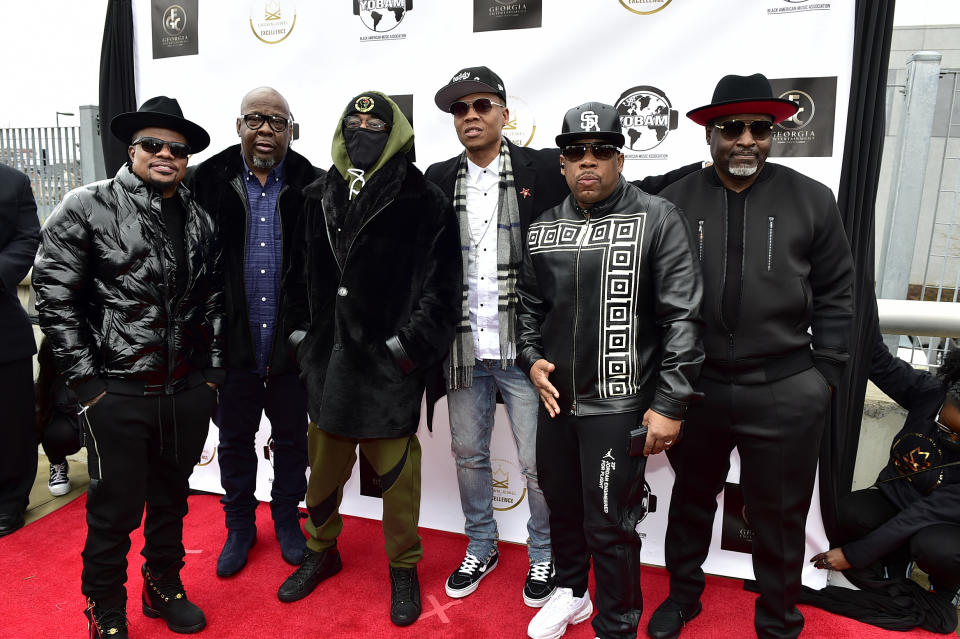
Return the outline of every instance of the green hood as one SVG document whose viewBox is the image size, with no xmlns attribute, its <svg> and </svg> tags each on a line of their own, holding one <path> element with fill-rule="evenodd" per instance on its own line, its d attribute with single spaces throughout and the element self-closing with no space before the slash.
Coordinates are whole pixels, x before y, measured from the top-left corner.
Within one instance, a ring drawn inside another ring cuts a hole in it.
<svg viewBox="0 0 960 639">
<path fill-rule="evenodd" d="M 412 148 L 414 140 L 413 128 L 394 101 L 384 94 L 377 91 L 367 91 L 363 93 L 379 96 L 389 104 L 393 113 L 393 121 L 386 146 L 376 164 L 364 173 L 364 180 L 368 181 L 372 175 L 389 161 L 397 153 L 406 153 Z M 349 182 L 352 178 L 348 172 L 353 166 L 346 149 L 342 128 L 342 120 L 354 110 L 348 106 L 341 115 L 337 123 L 336 129 L 332 144 L 332 156 L 335 166 L 343 178 Z"/>
</svg>

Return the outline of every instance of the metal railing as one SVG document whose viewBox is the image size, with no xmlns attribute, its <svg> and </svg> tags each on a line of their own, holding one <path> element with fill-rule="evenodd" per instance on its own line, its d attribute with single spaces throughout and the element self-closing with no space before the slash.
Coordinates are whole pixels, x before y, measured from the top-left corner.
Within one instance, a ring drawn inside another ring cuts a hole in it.
<svg viewBox="0 0 960 639">
<path fill-rule="evenodd" d="M 39 217 L 42 222 L 69 191 L 83 184 L 80 156 L 80 127 L 38 127 L 0 129 L 0 162 L 23 171 L 30 179 L 34 197 L 37 203 Z"/>
<path fill-rule="evenodd" d="M 880 330 L 886 335 L 901 335 L 900 343 L 895 354 L 917 367 L 923 367 L 933 371 L 937 369 L 943 357 L 954 346 L 954 341 L 960 337 L 960 305 L 952 302 L 938 302 L 877 299 Z"/>
</svg>

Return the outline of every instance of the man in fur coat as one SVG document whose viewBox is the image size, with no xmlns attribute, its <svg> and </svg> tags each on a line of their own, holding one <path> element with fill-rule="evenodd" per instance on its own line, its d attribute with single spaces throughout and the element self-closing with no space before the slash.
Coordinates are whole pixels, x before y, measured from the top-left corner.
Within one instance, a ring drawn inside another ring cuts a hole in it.
<svg viewBox="0 0 960 639">
<path fill-rule="evenodd" d="M 421 609 L 416 566 L 423 553 L 418 532 L 421 449 L 416 435 L 427 369 L 441 361 L 450 347 L 458 315 L 462 280 L 457 220 L 447 199 L 406 157 L 414 139 L 412 127 L 393 101 L 382 93 L 370 91 L 351 99 L 338 123 L 331 148 L 335 166 L 305 189 L 306 207 L 289 277 L 288 314 L 290 337 L 308 393 L 310 477 L 306 497 L 309 512 L 307 552 L 302 565 L 279 587 L 278 598 L 286 602 L 300 600 L 342 567 L 335 541 L 343 526 L 338 508 L 359 447 L 382 480 L 383 524 L 391 585 L 391 621 L 402 626 L 415 622 Z"/>
</svg>

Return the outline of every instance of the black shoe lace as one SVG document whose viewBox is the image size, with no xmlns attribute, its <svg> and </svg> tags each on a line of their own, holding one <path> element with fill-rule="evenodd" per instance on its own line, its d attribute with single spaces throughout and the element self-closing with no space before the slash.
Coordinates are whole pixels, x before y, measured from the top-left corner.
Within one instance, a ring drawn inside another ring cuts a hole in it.
<svg viewBox="0 0 960 639">
<path fill-rule="evenodd" d="M 311 575 L 315 572 L 322 557 L 322 553 L 308 551 L 305 553 L 303 561 L 289 578 L 297 583 L 301 587 L 306 583 Z"/>
<path fill-rule="evenodd" d="M 392 572 L 392 590 L 396 597 L 403 600 L 407 600 L 411 599 L 413 579 L 413 570 L 394 569 Z"/>
<path fill-rule="evenodd" d="M 157 577 L 150 573 L 150 580 L 154 590 L 167 602 L 171 600 L 186 598 L 185 591 L 178 571 L 168 571 L 168 573 Z"/>
<path fill-rule="evenodd" d="M 93 614 L 98 631 L 98 637 L 109 638 L 113 633 L 108 632 L 114 628 L 120 630 L 125 629 L 127 622 L 124 608 L 104 608 L 102 609 L 94 608 Z"/>
</svg>

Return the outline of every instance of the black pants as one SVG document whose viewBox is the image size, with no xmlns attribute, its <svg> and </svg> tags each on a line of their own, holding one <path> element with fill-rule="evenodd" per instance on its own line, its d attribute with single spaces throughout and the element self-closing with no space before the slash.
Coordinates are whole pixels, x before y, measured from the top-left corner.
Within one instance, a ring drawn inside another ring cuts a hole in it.
<svg viewBox="0 0 960 639">
<path fill-rule="evenodd" d="M 222 487 L 225 493 L 221 501 L 224 507 L 227 528 L 247 528 L 255 526 L 255 510 L 258 503 L 255 495 L 259 451 L 255 447 L 255 439 L 264 411 L 270 421 L 273 446 L 272 454 L 274 478 L 271 490 L 271 507 L 274 517 L 292 517 L 306 492 L 307 444 L 307 405 L 306 392 L 296 373 L 263 378 L 250 371 L 230 370 L 220 393 L 220 404 L 216 419 L 220 432 L 218 456 Z"/>
<path fill-rule="evenodd" d="M 109 393 L 83 414 L 91 480 L 87 503 L 87 537 L 83 553 L 82 593 L 98 599 L 112 600 L 123 595 L 127 571 L 126 556 L 130 546 L 130 533 L 140 526 L 146 504 L 144 527 L 145 544 L 142 554 L 153 571 L 162 573 L 169 569 L 179 569 L 183 564 L 182 525 L 187 511 L 188 479 L 202 452 L 216 395 L 205 383 L 172 395 L 145 397 Z"/>
<path fill-rule="evenodd" d="M 795 605 L 800 592 L 805 543 L 805 523 L 814 484 L 820 442 L 830 395 L 829 387 L 819 372 L 812 368 L 787 378 L 766 384 L 738 385 L 701 378 L 697 388 L 705 394 L 705 401 L 689 410 L 683 439 L 667 453 L 676 474 L 665 541 L 665 557 L 670 576 L 670 598 L 684 606 L 695 605 L 703 592 L 705 581 L 702 564 L 708 554 L 718 495 L 723 488 L 733 447 L 737 447 L 741 461 L 741 485 L 747 518 L 753 530 L 753 567 L 760 595 L 755 604 L 755 625 L 759 638 L 787 639 L 800 635 L 804 620 Z"/>
<path fill-rule="evenodd" d="M 31 357 L 0 364 L 0 402 L 3 406 L 0 421 L 0 514 L 11 515 L 21 515 L 27 508 L 31 489 L 36 476 L 38 461 L 32 362 Z"/>
<path fill-rule="evenodd" d="M 632 457 L 627 454 L 629 431 L 638 426 L 642 412 L 583 417 L 564 415 L 550 418 L 541 405 L 538 417 L 537 456 L 540 484 L 550 510 L 550 531 L 558 586 L 571 588 L 576 595 L 587 591 L 589 566 L 592 557 L 596 581 L 596 606 L 598 613 L 592 622 L 597 635 L 605 638 L 624 637 L 635 638 L 642 609 L 640 574 L 641 540 L 635 529 L 642 514 L 640 508 L 646 457 Z"/>
<path fill-rule="evenodd" d="M 885 566 L 890 577 L 899 578 L 906 576 L 906 568 L 911 560 L 930 577 L 930 581 L 938 592 L 955 593 L 960 589 L 960 525 L 943 523 L 930 525 L 916 532 L 907 543 L 891 552 L 874 566 L 880 574 Z M 843 544 L 861 539 L 898 514 L 900 510 L 880 490 L 868 489 L 853 492 L 841 499 L 838 507 Z"/>
</svg>

